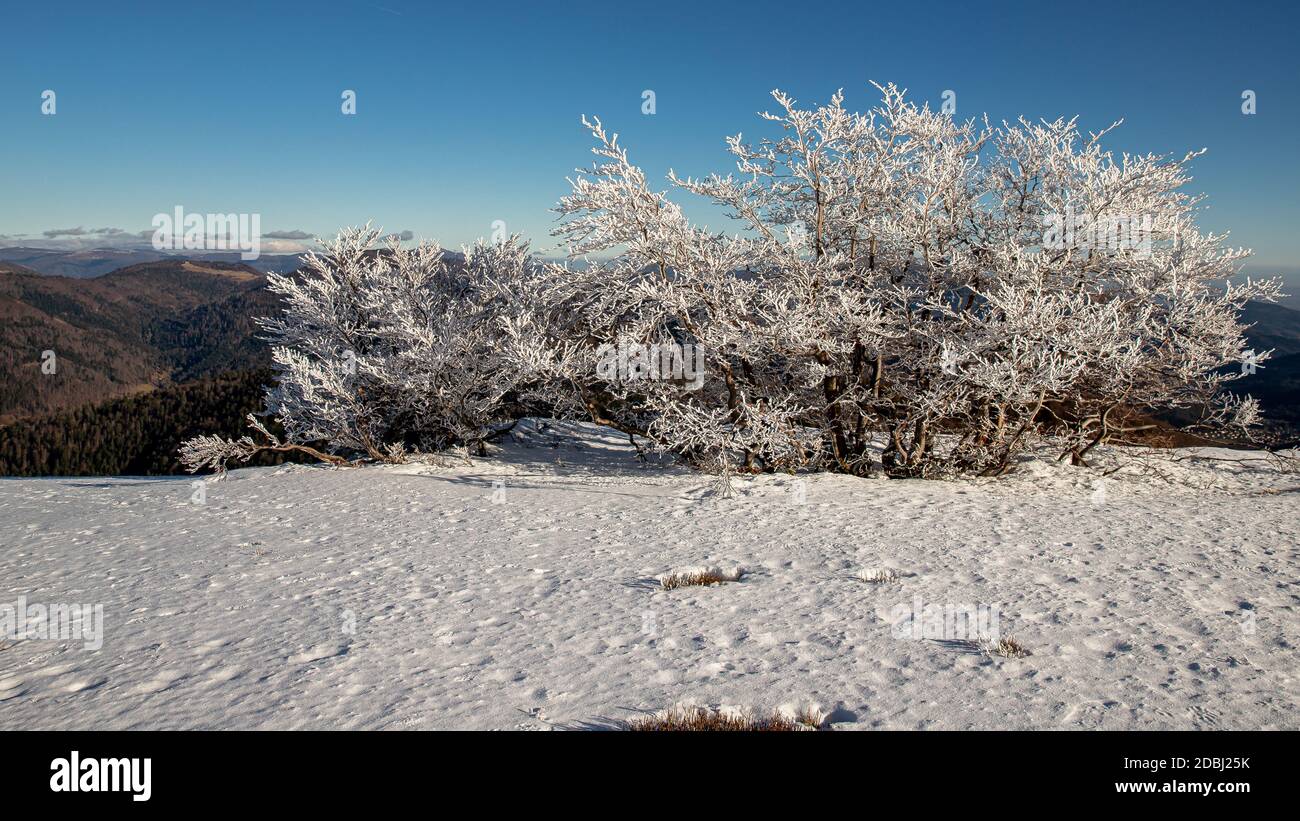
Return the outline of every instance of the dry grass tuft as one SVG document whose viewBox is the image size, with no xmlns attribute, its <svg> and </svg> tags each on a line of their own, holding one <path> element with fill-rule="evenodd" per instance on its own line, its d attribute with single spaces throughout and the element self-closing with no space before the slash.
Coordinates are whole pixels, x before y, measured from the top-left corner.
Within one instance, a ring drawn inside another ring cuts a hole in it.
<svg viewBox="0 0 1300 821">
<path fill-rule="evenodd" d="M 819 728 L 824 720 L 819 711 L 809 709 L 792 716 L 779 712 L 756 714 L 747 711 L 718 709 L 692 705 L 688 706 L 676 706 L 658 713 L 629 721 L 622 724 L 624 729 L 637 732 L 795 732 Z"/>
<path fill-rule="evenodd" d="M 741 566 L 728 570 L 713 566 L 698 566 L 681 568 L 657 577 L 659 582 L 664 590 L 672 590 L 684 587 L 695 586 L 710 586 L 728 582 L 739 581 L 741 577 L 745 575 L 745 571 Z"/>
<path fill-rule="evenodd" d="M 860 579 L 866 583 L 875 584 L 883 584 L 897 581 L 900 578 L 898 572 L 890 568 L 876 568 L 863 571 L 860 575 Z"/>
<path fill-rule="evenodd" d="M 1013 637 L 1004 637 L 996 640 L 984 639 L 979 642 L 981 648 L 988 654 L 1010 659 L 1018 659 L 1027 657 L 1031 654 L 1022 644 Z"/>
<path fill-rule="evenodd" d="M 664 590 L 672 590 L 689 586 L 708 586 L 723 583 L 731 580 L 725 577 L 719 572 L 711 570 L 706 571 L 671 573 L 659 579 Z"/>
<path fill-rule="evenodd" d="M 814 730 L 820 729 L 826 721 L 826 714 L 819 708 L 815 706 L 805 706 L 796 711 L 793 720 L 798 724 L 807 729 Z"/>
</svg>

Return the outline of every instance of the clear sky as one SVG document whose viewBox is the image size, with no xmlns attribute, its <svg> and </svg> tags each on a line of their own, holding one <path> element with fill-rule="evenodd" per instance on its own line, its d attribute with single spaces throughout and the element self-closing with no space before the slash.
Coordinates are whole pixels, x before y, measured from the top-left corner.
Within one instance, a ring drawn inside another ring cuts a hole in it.
<svg viewBox="0 0 1300 821">
<path fill-rule="evenodd" d="M 1170 152 L 1209 148 L 1194 167 L 1196 189 L 1210 195 L 1203 227 L 1232 231 L 1233 242 L 1255 248 L 1258 265 L 1300 267 L 1300 53 L 1296 2 L 947 3 L 503 2 L 439 4 L 393 0 L 307 3 L 15 3 L 3 12 L 4 42 L 0 59 L 0 244 L 97 243 L 96 236 L 44 236 L 59 229 L 142 231 L 178 203 L 190 212 L 260 213 L 264 231 L 318 235 L 367 220 L 454 246 L 491 233 L 496 219 L 548 250 L 553 205 L 573 168 L 591 161 L 579 114 L 599 114 L 655 179 L 672 167 L 688 175 L 731 170 L 722 137 L 740 131 L 756 137 L 775 86 L 815 104 L 843 86 L 853 107 L 865 110 L 876 101 L 867 81 L 894 82 L 937 107 L 946 88 L 955 91 L 959 117 L 987 112 L 994 118 L 1080 116 L 1086 130 L 1126 120 L 1108 144 L 1116 150 Z M 345 88 L 357 93 L 356 116 L 339 111 Z M 41 93 L 56 91 L 56 115 L 41 115 Z M 1240 112 L 1244 89 L 1257 92 L 1257 114 Z M 642 115 L 642 91 L 656 92 L 656 114 Z M 724 227 L 708 209 L 687 210 L 703 223 Z"/>
</svg>

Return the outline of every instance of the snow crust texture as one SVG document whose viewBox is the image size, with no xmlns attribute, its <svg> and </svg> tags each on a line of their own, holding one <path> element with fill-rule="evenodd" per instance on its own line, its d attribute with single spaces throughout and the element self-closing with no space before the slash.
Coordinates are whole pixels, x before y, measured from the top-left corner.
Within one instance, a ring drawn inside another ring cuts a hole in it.
<svg viewBox="0 0 1300 821">
<path fill-rule="evenodd" d="M 729 499 L 708 476 L 637 461 L 623 436 L 587 424 L 526 431 L 497 457 L 441 466 L 419 464 L 342 469 L 297 466 L 242 470 L 204 486 L 200 504 L 189 478 L 0 480 L 0 604 L 102 604 L 103 646 L 89 651 L 80 640 L 0 639 L 0 729 L 343 728 L 573 729 L 605 727 L 682 702 L 769 711 L 813 703 L 833 729 L 1176 728 L 1299 728 L 1296 648 L 1300 482 L 1228 451 L 1177 451 L 1165 460 L 1166 481 L 1119 473 L 1107 479 L 1043 459 L 1001 482 L 872 480 L 827 474 L 737 479 Z M 983 607 L 1032 654 L 1020 660 L 991 656 L 962 636 L 916 637 L 898 615 L 957 604 Z M 660 576 L 699 567 L 745 568 L 734 582 L 664 590 Z"/>
</svg>

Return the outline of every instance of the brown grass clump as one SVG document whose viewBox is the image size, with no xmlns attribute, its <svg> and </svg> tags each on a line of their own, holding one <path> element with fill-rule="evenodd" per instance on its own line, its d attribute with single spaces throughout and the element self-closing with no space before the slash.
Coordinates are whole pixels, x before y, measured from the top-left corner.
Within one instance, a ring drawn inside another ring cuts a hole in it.
<svg viewBox="0 0 1300 821">
<path fill-rule="evenodd" d="M 826 715 L 817 707 L 806 706 L 799 709 L 796 713 L 793 719 L 796 723 L 807 729 L 813 730 L 817 730 L 821 728 L 826 719 Z"/>
<path fill-rule="evenodd" d="M 891 568 L 876 568 L 863 571 L 859 577 L 862 581 L 872 584 L 884 584 L 894 582 L 899 580 L 899 573 Z"/>
<path fill-rule="evenodd" d="M 671 573 L 659 579 L 664 590 L 672 590 L 689 586 L 708 586 L 727 582 L 733 580 L 714 570 L 703 570 L 703 571 Z"/>
<path fill-rule="evenodd" d="M 623 726 L 626 730 L 640 732 L 793 732 L 820 728 L 824 718 L 815 710 L 807 708 L 792 717 L 780 712 L 761 714 L 731 710 L 725 711 L 713 708 L 693 706 L 676 706 L 662 712 L 625 722 Z"/>
<path fill-rule="evenodd" d="M 985 639 L 981 644 L 986 653 L 1010 659 L 1020 659 L 1030 655 L 1029 650 L 1013 637 L 1004 637 L 994 641 Z"/>
</svg>

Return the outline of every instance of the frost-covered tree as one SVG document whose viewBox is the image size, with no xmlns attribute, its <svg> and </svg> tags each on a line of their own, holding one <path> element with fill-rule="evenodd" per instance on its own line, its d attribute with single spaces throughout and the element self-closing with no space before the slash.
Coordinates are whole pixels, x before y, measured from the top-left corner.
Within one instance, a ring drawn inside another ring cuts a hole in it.
<svg viewBox="0 0 1300 821">
<path fill-rule="evenodd" d="M 432 243 L 405 249 L 395 236 L 382 243 L 381 231 L 368 227 L 347 229 L 306 258 L 304 270 L 292 275 L 270 274 L 268 288 L 282 297 L 283 312 L 261 323 L 272 345 L 277 380 L 268 392 L 266 411 L 282 423 L 287 441 L 274 440 L 255 424 L 264 441 L 229 442 L 204 436 L 187 443 L 182 455 L 187 466 L 221 468 L 227 460 L 245 460 L 260 449 L 312 449 L 329 456 L 329 462 L 355 457 L 386 461 L 400 460 L 408 449 L 435 451 L 459 444 L 481 449 L 508 415 L 531 374 L 499 346 L 505 324 L 526 311 L 519 298 L 528 292 L 529 267 L 527 245 L 513 237 L 503 243 L 478 243 L 457 260 Z"/>
<path fill-rule="evenodd" d="M 1254 401 L 1223 396 L 1245 346 L 1237 312 L 1247 299 L 1275 299 L 1277 283 L 1226 284 L 1248 252 L 1226 248 L 1224 237 L 1198 232 L 1193 219 L 1200 199 L 1182 193 L 1193 154 L 1174 159 L 1152 155 L 1116 157 L 1102 148 L 1100 133 L 1082 137 L 1075 122 L 964 123 L 910 103 L 890 84 L 879 107 L 862 115 L 844 109 L 842 94 L 810 111 L 774 91 L 779 113 L 761 115 L 781 132 L 754 145 L 729 138 L 738 172 L 695 179 L 668 175 L 672 187 L 718 202 L 740 225 L 733 237 L 693 226 L 665 192 L 656 191 L 598 120 L 589 123 L 599 162 L 573 180 L 557 231 L 574 255 L 613 253 L 586 266 L 548 266 L 544 311 L 510 333 L 514 351 L 593 418 L 706 464 L 757 470 L 806 466 L 860 473 L 871 471 L 875 442 L 883 438 L 882 464 L 893 476 L 1004 472 L 1019 449 L 1047 437 L 1080 462 L 1092 446 L 1124 436 L 1141 415 L 1189 408 L 1213 423 L 1249 424 L 1258 412 Z M 699 390 L 672 379 L 604 378 L 600 351 L 625 345 L 700 345 L 709 377 Z"/>
</svg>

